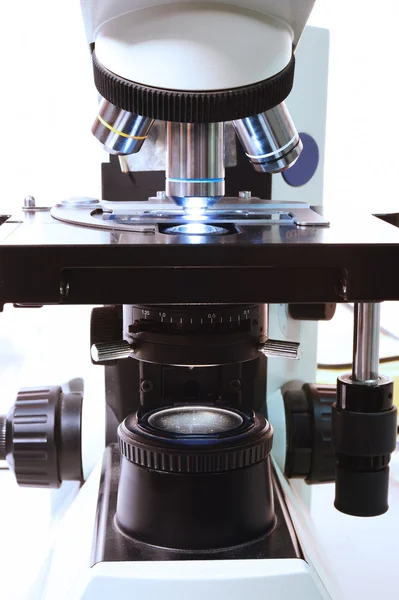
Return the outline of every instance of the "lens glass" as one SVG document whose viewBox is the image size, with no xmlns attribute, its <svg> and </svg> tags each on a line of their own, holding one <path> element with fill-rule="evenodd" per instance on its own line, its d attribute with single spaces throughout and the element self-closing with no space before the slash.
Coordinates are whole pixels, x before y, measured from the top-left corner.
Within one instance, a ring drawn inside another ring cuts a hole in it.
<svg viewBox="0 0 399 600">
<path fill-rule="evenodd" d="M 202 223 L 188 223 L 186 224 L 178 225 L 166 229 L 165 233 L 171 234 L 192 235 L 224 235 L 228 233 L 228 230 L 222 227 L 215 226 Z"/>
<path fill-rule="evenodd" d="M 238 414 L 232 411 L 215 407 L 193 406 L 185 406 L 183 407 L 176 407 L 159 411 L 154 413 L 149 417 L 148 422 L 150 426 L 163 432 L 175 434 L 188 435 L 204 435 L 225 433 L 234 429 L 243 424 L 243 418 Z"/>
</svg>

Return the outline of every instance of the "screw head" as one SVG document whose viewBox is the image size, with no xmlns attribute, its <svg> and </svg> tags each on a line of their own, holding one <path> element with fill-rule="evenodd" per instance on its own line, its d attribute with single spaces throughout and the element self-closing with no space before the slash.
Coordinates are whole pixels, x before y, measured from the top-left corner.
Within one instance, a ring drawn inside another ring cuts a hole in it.
<svg viewBox="0 0 399 600">
<path fill-rule="evenodd" d="M 141 391 L 145 393 L 147 393 L 153 390 L 154 386 L 153 382 L 149 380 L 143 380 L 141 384 Z"/>
<path fill-rule="evenodd" d="M 31 195 L 27 195 L 24 199 L 24 205 L 23 203 L 24 208 L 33 208 L 36 206 L 36 202 L 34 197 Z"/>
<path fill-rule="evenodd" d="M 69 293 L 70 286 L 69 282 L 62 282 L 60 285 L 60 296 L 63 297 L 67 297 Z"/>
</svg>

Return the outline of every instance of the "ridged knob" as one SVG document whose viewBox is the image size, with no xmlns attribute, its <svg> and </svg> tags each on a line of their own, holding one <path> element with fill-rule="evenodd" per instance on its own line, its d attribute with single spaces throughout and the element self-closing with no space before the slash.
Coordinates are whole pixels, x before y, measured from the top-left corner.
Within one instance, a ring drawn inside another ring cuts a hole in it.
<svg viewBox="0 0 399 600">
<path fill-rule="evenodd" d="M 90 337 L 90 348 L 95 344 L 102 344 L 108 342 L 112 343 L 116 340 L 121 340 L 123 329 L 122 316 L 118 306 L 104 306 L 94 308 L 91 314 Z M 105 363 L 97 362 L 92 359 L 92 363 L 97 365 L 104 366 Z M 116 361 L 111 363 L 116 365 Z"/>
<path fill-rule="evenodd" d="M 267 357 L 277 357 L 297 360 L 299 357 L 299 348 L 300 344 L 295 342 L 271 340 L 269 339 L 259 345 L 259 351 L 263 353 Z"/>
<path fill-rule="evenodd" d="M 128 416 L 118 428 L 119 446 L 121 455 L 138 466 L 163 472 L 184 474 L 218 473 L 245 468 L 262 461 L 270 454 L 272 447 L 273 429 L 263 415 L 252 413 L 241 413 L 237 410 L 199 405 L 192 405 L 157 409 L 141 417 L 138 412 Z M 218 434 L 217 429 L 224 413 L 230 417 L 239 415 L 242 419 L 242 424 L 232 426 Z M 203 433 L 202 437 L 191 433 L 201 421 L 211 423 L 208 433 Z M 164 421 L 165 429 L 158 428 L 158 423 L 151 419 L 158 416 L 159 426 Z M 188 423 L 188 433 L 184 431 L 184 423 Z"/>
<path fill-rule="evenodd" d="M 1 415 L 0 418 L 0 460 L 5 460 L 7 452 L 6 447 L 6 433 L 7 419 L 5 415 Z"/>
<path fill-rule="evenodd" d="M 62 481 L 83 481 L 81 458 L 81 423 L 82 393 L 63 393 L 60 386 L 26 389 L 20 391 L 13 406 L 7 416 L 0 416 L 0 459 L 7 459 L 10 469 L 14 471 L 17 483 L 22 486 L 53 488 L 59 488 Z"/>
<path fill-rule="evenodd" d="M 97 363 L 105 362 L 129 358 L 134 350 L 133 346 L 123 339 L 121 341 L 98 343 L 92 345 L 91 350 L 91 356 L 93 361 Z"/>
</svg>

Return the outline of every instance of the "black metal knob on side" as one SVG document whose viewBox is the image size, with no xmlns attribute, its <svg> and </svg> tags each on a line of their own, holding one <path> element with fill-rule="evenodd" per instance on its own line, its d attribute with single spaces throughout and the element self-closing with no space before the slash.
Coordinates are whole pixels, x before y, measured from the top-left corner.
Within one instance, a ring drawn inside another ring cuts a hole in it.
<svg viewBox="0 0 399 600">
<path fill-rule="evenodd" d="M 301 388 L 293 389 L 287 389 L 284 394 L 284 399 L 287 433 L 287 441 L 285 473 L 288 478 L 303 478 L 309 484 L 335 481 L 336 458 L 332 444 L 332 406 L 336 398 L 336 386 L 309 384 L 304 384 Z"/>
<path fill-rule="evenodd" d="M 338 379 L 337 392 L 337 402 L 333 409 L 333 441 L 338 462 L 337 467 L 335 506 L 339 511 L 352 516 L 369 517 L 384 514 L 388 509 L 389 465 L 390 457 L 396 446 L 397 432 L 397 409 L 393 405 L 393 382 L 385 377 L 380 377 L 376 383 L 366 385 L 352 380 L 351 376 L 347 375 Z"/>
<path fill-rule="evenodd" d="M 83 481 L 81 446 L 81 426 L 82 394 L 78 392 L 63 393 L 61 386 L 21 389 L 7 416 L 0 416 L 0 459 L 6 459 L 10 468 L 15 474 L 17 483 L 22 486 L 53 488 L 58 488 L 63 481 Z"/>
</svg>

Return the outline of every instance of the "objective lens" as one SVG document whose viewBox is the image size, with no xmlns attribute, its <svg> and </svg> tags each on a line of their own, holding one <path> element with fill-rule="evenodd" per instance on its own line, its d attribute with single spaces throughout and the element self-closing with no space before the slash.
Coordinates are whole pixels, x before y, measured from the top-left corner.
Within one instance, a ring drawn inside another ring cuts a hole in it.
<svg viewBox="0 0 399 600">
<path fill-rule="evenodd" d="M 99 109 L 99 113 L 92 127 L 92 133 L 103 145 L 110 154 L 117 155 L 126 155 L 138 153 L 147 137 L 154 120 L 149 118 L 133 114 L 117 107 L 103 99 Z"/>
<path fill-rule="evenodd" d="M 239 414 L 232 411 L 214 407 L 195 406 L 191 406 L 171 408 L 156 412 L 149 417 L 148 422 L 151 426 L 163 432 L 186 435 L 204 435 L 225 433 L 238 427 L 243 424 L 243 419 Z"/>
<path fill-rule="evenodd" d="M 212 206 L 225 195 L 224 137 L 224 123 L 203 123 L 197 124 L 167 123 L 167 158 L 166 193 L 177 205 L 187 209 L 205 209 Z"/>
<path fill-rule="evenodd" d="M 294 124 L 284 102 L 274 108 L 262 114 L 233 122 L 233 126 L 246 154 L 256 171 L 273 174 L 284 171 L 293 166 L 301 154 L 303 146 Z"/>
</svg>

